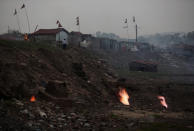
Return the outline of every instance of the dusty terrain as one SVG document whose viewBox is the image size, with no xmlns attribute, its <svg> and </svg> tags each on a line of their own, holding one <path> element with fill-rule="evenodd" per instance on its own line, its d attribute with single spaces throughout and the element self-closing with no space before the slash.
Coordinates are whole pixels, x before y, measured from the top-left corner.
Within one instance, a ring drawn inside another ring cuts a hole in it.
<svg viewBox="0 0 194 131">
<path fill-rule="evenodd" d="M 194 95 L 194 84 L 185 82 L 173 81 L 167 77 L 158 77 L 157 74 L 149 74 L 141 72 L 126 72 L 130 74 L 124 78 L 120 78 L 117 71 L 112 68 L 111 63 L 100 55 L 98 55 L 86 49 L 75 47 L 69 47 L 64 50 L 46 44 L 38 43 L 30 43 L 10 41 L 0 41 L 0 103 L 0 130 L 30 130 L 35 131 L 58 130 L 116 130 L 114 131 L 135 130 L 141 131 L 156 130 L 175 130 L 193 130 L 194 122 Z M 125 87 L 130 97 L 130 106 L 121 104 L 117 95 L 119 87 Z M 162 107 L 157 97 L 159 95 L 165 96 L 168 105 L 167 109 Z M 30 102 L 31 96 L 35 96 L 36 102 Z"/>
</svg>

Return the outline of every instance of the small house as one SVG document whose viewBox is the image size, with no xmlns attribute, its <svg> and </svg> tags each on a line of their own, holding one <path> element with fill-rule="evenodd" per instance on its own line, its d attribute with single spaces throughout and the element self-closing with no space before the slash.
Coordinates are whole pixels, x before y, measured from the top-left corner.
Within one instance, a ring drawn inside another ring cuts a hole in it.
<svg viewBox="0 0 194 131">
<path fill-rule="evenodd" d="M 37 31 L 31 34 L 31 39 L 35 40 L 36 41 L 46 41 L 50 43 L 60 43 L 65 42 L 66 44 L 70 43 L 68 41 L 69 37 L 68 39 L 69 35 L 69 32 L 63 28 L 58 28 L 56 29 L 40 29 Z"/>
</svg>

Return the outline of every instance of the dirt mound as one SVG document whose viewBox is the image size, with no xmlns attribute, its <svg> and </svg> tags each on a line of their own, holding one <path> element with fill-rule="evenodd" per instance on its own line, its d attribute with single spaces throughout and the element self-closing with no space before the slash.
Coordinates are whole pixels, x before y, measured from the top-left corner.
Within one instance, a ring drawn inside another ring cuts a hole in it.
<svg viewBox="0 0 194 131">
<path fill-rule="evenodd" d="M 1 98 L 28 98 L 33 95 L 38 96 L 41 88 L 47 96 L 54 96 L 52 97 L 71 99 L 76 102 L 87 103 L 97 103 L 111 101 L 112 96 L 107 92 L 111 92 L 112 88 L 107 88 L 105 83 L 110 79 L 114 80 L 113 76 L 115 75 L 110 72 L 110 68 L 101 60 L 96 56 L 89 51 L 81 48 L 72 47 L 65 50 L 60 49 L 55 47 L 50 47 L 46 45 L 33 45 L 36 43 L 17 43 L 16 45 L 14 41 L 0 41 L 0 94 Z"/>
</svg>

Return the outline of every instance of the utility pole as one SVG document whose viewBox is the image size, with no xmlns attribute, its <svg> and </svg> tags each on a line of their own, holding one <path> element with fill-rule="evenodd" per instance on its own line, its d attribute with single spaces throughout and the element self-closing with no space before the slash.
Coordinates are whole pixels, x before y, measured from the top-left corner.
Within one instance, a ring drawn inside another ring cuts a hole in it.
<svg viewBox="0 0 194 131">
<path fill-rule="evenodd" d="M 22 0 L 23 4 L 21 8 L 19 9 L 23 9 L 24 8 L 27 20 L 28 27 L 28 31 L 30 34 L 30 24 L 28 14 L 26 7 L 26 6 L 23 1 L 24 0 Z"/>
<path fill-rule="evenodd" d="M 16 16 L 16 20 L 18 25 L 19 31 L 21 33 L 20 23 L 17 11 L 15 8 L 14 16 Z"/>
<path fill-rule="evenodd" d="M 28 30 L 30 34 L 30 24 L 28 16 L 27 9 L 25 7 L 25 13 L 27 18 L 28 26 Z"/>
<path fill-rule="evenodd" d="M 127 29 L 128 41 L 129 43 L 129 25 L 127 21 Z"/>
<path fill-rule="evenodd" d="M 136 42 L 138 42 L 137 35 L 138 35 L 138 31 L 137 27 L 138 29 L 137 23 L 135 27 L 136 27 Z"/>
<path fill-rule="evenodd" d="M 18 23 L 19 32 L 21 33 L 21 30 L 19 18 L 18 14 L 16 14 L 17 23 Z"/>
<path fill-rule="evenodd" d="M 80 21 L 79 17 L 80 16 L 76 17 L 76 25 L 78 26 L 78 30 L 80 33 Z"/>
<path fill-rule="evenodd" d="M 38 27 L 38 25 L 36 25 L 34 32 L 36 32 L 36 31 Z"/>
<path fill-rule="evenodd" d="M 126 28 L 127 34 L 127 40 L 129 43 L 129 28 L 128 19 L 126 18 L 124 22 L 124 23 L 127 25 L 122 28 Z"/>
</svg>

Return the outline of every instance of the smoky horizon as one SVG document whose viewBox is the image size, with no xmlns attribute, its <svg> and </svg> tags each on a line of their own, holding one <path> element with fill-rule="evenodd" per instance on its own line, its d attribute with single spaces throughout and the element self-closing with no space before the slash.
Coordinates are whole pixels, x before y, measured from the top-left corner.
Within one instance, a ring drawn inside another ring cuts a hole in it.
<svg viewBox="0 0 194 131">
<path fill-rule="evenodd" d="M 104 1 L 100 0 L 84 0 L 80 1 L 74 0 L 54 0 L 56 1 L 48 0 L 18 0 L 14 1 L 10 0 L 0 0 L 0 34 L 7 32 L 8 28 L 14 30 L 20 30 L 23 33 L 29 33 L 28 22 L 26 16 L 26 12 L 27 12 L 29 23 L 30 33 L 34 32 L 34 30 L 38 24 L 38 29 L 57 28 L 56 22 L 59 21 L 63 27 L 69 31 L 78 31 L 78 27 L 76 25 L 76 17 L 79 17 L 80 23 L 80 31 L 84 33 L 91 34 L 96 34 L 99 30 L 100 32 L 113 33 L 117 35 L 122 38 L 126 38 L 135 39 L 135 25 L 137 24 L 138 28 L 138 32 L 139 36 L 143 36 L 157 33 L 176 32 L 182 33 L 183 32 L 189 32 L 194 30 L 194 12 L 193 14 L 194 0 L 172 0 L 168 1 L 164 0 L 109 0 Z M 125 21 L 127 18 L 128 22 L 128 35 L 125 28 L 126 24 Z M 17 19 L 14 15 L 16 8 L 17 14 Z M 20 8 L 25 4 L 25 10 Z M 133 20 L 133 15 L 135 18 L 135 23 Z M 19 20 L 20 29 L 19 29 L 18 22 Z"/>
</svg>

